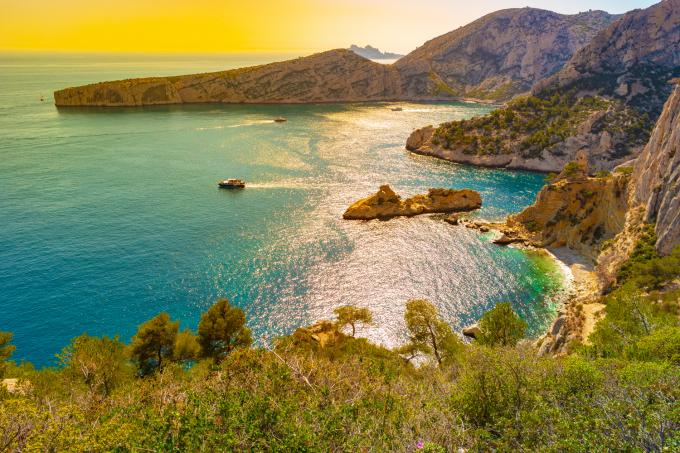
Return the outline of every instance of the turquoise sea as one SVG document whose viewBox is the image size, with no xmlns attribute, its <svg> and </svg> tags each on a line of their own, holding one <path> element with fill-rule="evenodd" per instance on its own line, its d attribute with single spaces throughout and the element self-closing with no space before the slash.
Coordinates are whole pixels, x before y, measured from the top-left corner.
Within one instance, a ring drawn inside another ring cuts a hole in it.
<svg viewBox="0 0 680 453">
<path fill-rule="evenodd" d="M 51 95 L 55 89 L 103 80 L 212 71 L 288 58 L 280 55 L 10 55 L 0 55 L 0 329 L 15 333 L 16 357 L 42 366 L 54 364 L 54 355 L 73 337 L 82 333 L 116 335 L 127 341 L 140 323 L 164 310 L 186 327 L 196 328 L 200 313 L 222 296 L 243 308 L 259 342 L 331 315 L 334 308 L 347 303 L 368 306 L 375 313 L 376 326 L 360 330 L 360 334 L 393 347 L 404 340 L 403 310 L 408 298 L 426 298 L 433 301 L 456 329 L 474 321 L 497 302 L 509 300 L 536 334 L 552 316 L 561 279 L 554 263 L 539 253 L 495 246 L 483 235 L 444 223 L 440 215 L 351 223 L 340 218 L 348 204 L 375 191 L 381 183 L 389 183 L 404 197 L 425 191 L 430 187 L 472 188 L 481 191 L 485 205 L 478 216 L 497 219 L 531 204 L 544 179 L 542 174 L 473 168 L 409 154 L 403 146 L 413 128 L 486 113 L 491 107 L 464 103 L 253 106 L 241 105 L 196 105 L 131 109 L 55 109 Z M 249 187 L 242 191 L 217 190 L 216 180 L 230 177 L 245 178 Z M 287 123 L 273 123 L 276 116 L 287 117 Z"/>
</svg>

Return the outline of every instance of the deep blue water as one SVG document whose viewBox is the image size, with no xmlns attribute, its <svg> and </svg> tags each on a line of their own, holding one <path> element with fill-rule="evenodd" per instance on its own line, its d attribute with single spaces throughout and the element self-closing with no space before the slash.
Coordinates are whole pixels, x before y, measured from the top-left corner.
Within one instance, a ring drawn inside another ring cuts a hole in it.
<svg viewBox="0 0 680 453">
<path fill-rule="evenodd" d="M 475 232 L 446 224 L 438 215 L 379 222 L 346 222 L 340 218 L 346 206 L 388 182 L 405 197 L 433 187 L 471 188 L 481 191 L 485 205 L 478 215 L 496 219 L 531 204 L 544 179 L 541 174 L 472 168 L 412 155 L 403 150 L 406 137 L 416 127 L 485 113 L 490 107 L 464 103 L 432 104 L 398 103 L 405 110 L 393 113 L 390 104 L 266 106 L 181 106 L 132 109 L 55 109 L 50 95 L 55 89 L 103 80 L 151 75 L 202 72 L 270 61 L 278 56 L 142 56 L 0 55 L 0 329 L 15 333 L 16 357 L 46 366 L 70 338 L 82 333 L 120 335 L 127 342 L 139 324 L 164 309 L 188 327 L 195 328 L 200 314 L 219 297 L 227 297 L 244 310 L 257 339 L 287 333 L 299 326 L 330 315 L 336 306 L 351 303 L 372 308 L 377 324 L 360 333 L 391 346 L 404 340 L 403 307 L 409 298 L 430 298 L 456 329 L 473 320 L 498 301 L 510 300 L 536 333 L 554 313 L 554 290 L 560 286 L 556 266 L 542 255 L 493 245 Z M 250 183 L 245 191 L 219 191 L 215 181 L 229 177 L 242 177 Z M 289 122 L 278 124 L 271 119 L 283 115 Z"/>
</svg>

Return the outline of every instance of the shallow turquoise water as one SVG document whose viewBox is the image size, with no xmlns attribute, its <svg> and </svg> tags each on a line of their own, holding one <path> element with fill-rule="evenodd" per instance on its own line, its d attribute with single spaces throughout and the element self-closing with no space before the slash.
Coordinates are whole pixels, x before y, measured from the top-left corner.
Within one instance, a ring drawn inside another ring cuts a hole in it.
<svg viewBox="0 0 680 453">
<path fill-rule="evenodd" d="M 484 207 L 478 215 L 495 219 L 530 204 L 544 181 L 541 174 L 472 168 L 412 155 L 403 150 L 406 137 L 415 127 L 484 113 L 488 107 L 471 104 L 398 104 L 405 110 L 393 113 L 390 104 L 278 106 L 224 106 L 214 105 L 104 110 L 57 110 L 50 101 L 53 89 L 97 81 L 137 76 L 209 71 L 272 60 L 275 56 L 172 57 L 4 55 L 0 61 L 0 329 L 15 332 L 16 356 L 46 366 L 70 338 L 81 333 L 119 335 L 127 341 L 140 323 L 163 310 L 195 329 L 200 313 L 223 295 L 244 309 L 259 341 L 332 314 L 333 307 L 350 303 L 371 307 L 377 325 L 360 333 L 391 346 L 403 341 L 403 306 L 409 298 L 430 298 L 456 328 L 472 321 L 498 301 L 510 300 L 536 333 L 554 312 L 554 301 L 541 295 L 559 288 L 554 266 L 542 257 L 516 249 L 493 246 L 483 235 L 444 223 L 439 215 L 379 222 L 346 222 L 340 218 L 348 203 L 374 192 L 379 184 L 388 183 L 405 196 L 434 187 L 472 188 L 482 192 Z M 215 181 L 228 177 L 246 178 L 250 186 L 244 191 L 219 191 Z M 284 115 L 289 121 L 279 125 L 270 119 Z"/>
</svg>

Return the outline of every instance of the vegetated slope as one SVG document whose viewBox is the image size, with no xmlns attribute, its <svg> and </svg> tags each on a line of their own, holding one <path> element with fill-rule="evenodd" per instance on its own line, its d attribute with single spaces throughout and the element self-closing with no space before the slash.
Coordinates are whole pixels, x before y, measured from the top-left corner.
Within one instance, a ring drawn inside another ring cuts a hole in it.
<svg viewBox="0 0 680 453">
<path fill-rule="evenodd" d="M 517 99 L 488 116 L 442 124 L 438 129 L 428 128 L 414 132 L 406 147 L 414 151 L 454 161 L 484 165 L 552 171 L 559 171 L 581 151 L 586 153 L 591 171 L 608 170 L 636 156 L 647 141 L 652 126 L 672 88 L 667 81 L 680 73 L 680 0 L 667 0 L 648 8 L 628 13 L 598 34 L 590 44 L 579 50 L 562 70 L 547 80 L 537 84 L 531 97 Z"/>
<path fill-rule="evenodd" d="M 433 39 L 395 63 L 404 80 L 406 94 L 415 97 L 424 97 L 447 94 L 452 96 L 499 100 L 505 100 L 519 93 L 527 92 L 535 82 L 556 72 L 569 60 L 576 51 L 585 45 L 601 30 L 617 17 L 602 11 L 591 11 L 569 16 L 533 8 L 521 8 L 496 11 L 454 31 Z"/>
</svg>

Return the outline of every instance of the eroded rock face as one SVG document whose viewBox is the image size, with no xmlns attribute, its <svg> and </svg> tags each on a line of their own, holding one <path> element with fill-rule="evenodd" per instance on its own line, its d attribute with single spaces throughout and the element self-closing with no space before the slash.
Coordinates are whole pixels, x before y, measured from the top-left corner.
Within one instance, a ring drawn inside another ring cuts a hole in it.
<svg viewBox="0 0 680 453">
<path fill-rule="evenodd" d="M 673 248 L 680 243 L 680 85 L 676 85 L 672 95 L 668 100 L 652 134 L 649 142 L 636 162 L 633 178 L 635 189 L 635 201 L 645 207 L 645 221 L 649 223 L 656 222 L 657 250 L 662 254 L 669 254 Z"/>
<path fill-rule="evenodd" d="M 404 90 L 407 94 L 414 97 L 447 93 L 453 96 L 486 99 L 503 100 L 529 90 L 533 83 L 556 72 L 567 62 L 576 51 L 585 45 L 602 29 L 611 23 L 616 17 L 601 11 L 593 11 L 572 15 L 563 15 L 548 11 L 532 8 L 521 8 L 496 11 L 454 31 L 433 39 L 398 61 L 395 65 L 401 74 L 405 85 Z"/>
<path fill-rule="evenodd" d="M 603 178 L 593 178 L 578 174 L 571 178 L 563 178 L 552 184 L 547 185 L 540 191 L 534 204 L 518 214 L 509 217 L 507 223 L 509 227 L 520 227 L 526 230 L 532 242 L 543 247 L 568 247 L 594 259 L 598 256 L 601 242 L 612 238 L 622 230 L 625 224 L 627 207 L 629 175 L 619 174 Z"/>
<path fill-rule="evenodd" d="M 446 189 L 429 189 L 428 194 L 422 194 L 403 200 L 387 185 L 383 185 L 376 194 L 370 196 L 357 201 L 348 208 L 343 215 L 343 219 L 356 220 L 387 219 L 398 216 L 412 216 L 429 213 L 442 213 L 468 211 L 480 208 L 482 203 L 481 197 L 478 192 L 467 189 L 460 190 Z"/>
</svg>

